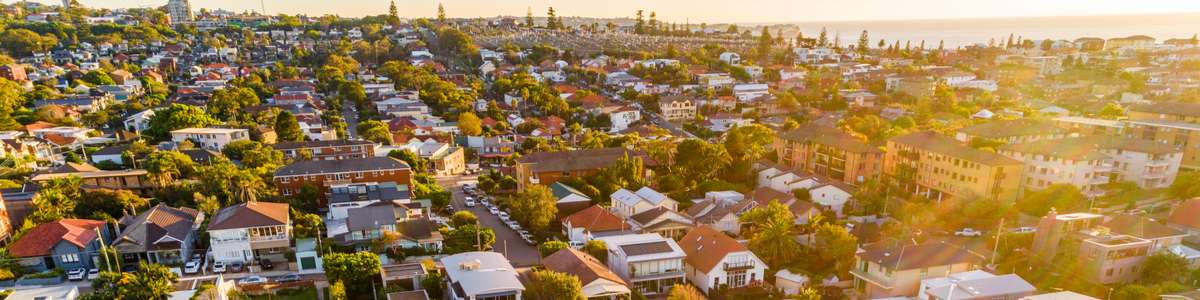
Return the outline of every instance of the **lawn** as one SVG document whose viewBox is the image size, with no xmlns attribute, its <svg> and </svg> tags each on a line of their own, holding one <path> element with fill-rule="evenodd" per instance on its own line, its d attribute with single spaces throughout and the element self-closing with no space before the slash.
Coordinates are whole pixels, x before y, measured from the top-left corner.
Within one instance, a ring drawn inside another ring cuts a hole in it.
<svg viewBox="0 0 1200 300">
<path fill-rule="evenodd" d="M 276 291 L 276 295 L 265 295 L 251 296 L 250 299 L 255 300 L 306 300 L 317 299 L 317 288 L 309 287 L 307 288 Z"/>
</svg>

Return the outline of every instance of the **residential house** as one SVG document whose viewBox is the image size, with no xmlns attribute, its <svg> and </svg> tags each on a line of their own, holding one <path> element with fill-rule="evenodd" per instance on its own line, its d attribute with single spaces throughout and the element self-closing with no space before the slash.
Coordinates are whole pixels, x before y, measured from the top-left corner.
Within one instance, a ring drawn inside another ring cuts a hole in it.
<svg viewBox="0 0 1200 300">
<path fill-rule="evenodd" d="M 694 228 L 679 240 L 678 245 L 686 254 L 685 265 L 685 271 L 690 282 L 702 291 L 711 295 L 716 290 L 746 287 L 764 280 L 765 271 L 769 267 L 744 245 L 736 240 L 713 228 L 702 225 Z"/>
<path fill-rule="evenodd" d="M 766 84 L 737 84 L 733 86 L 733 93 L 739 102 L 750 102 L 755 99 L 769 94 L 769 86 Z"/>
<path fill-rule="evenodd" d="M 886 147 L 883 172 L 887 179 L 897 184 L 902 191 L 937 200 L 974 195 L 1011 202 L 1016 200 L 1023 167 L 1021 162 L 996 153 L 970 148 L 951 138 L 932 132 L 918 132 L 889 139 Z"/>
<path fill-rule="evenodd" d="M 79 286 L 73 285 L 58 285 L 56 286 L 50 286 L 15 289 L 8 295 L 6 299 L 23 299 L 46 300 L 75 300 L 80 298 Z"/>
<path fill-rule="evenodd" d="M 505 299 L 520 300 L 525 289 L 512 265 L 500 252 L 465 252 L 444 257 L 439 260 L 445 268 L 445 278 L 448 288 L 445 289 L 447 298 L 453 300 L 470 300 Z"/>
<path fill-rule="evenodd" d="M 631 225 L 631 229 L 640 233 L 653 233 L 668 237 L 677 239 L 681 237 L 695 225 L 693 220 L 688 216 L 673 209 L 665 207 L 656 207 L 634 215 L 633 215 L 626 220 Z"/>
<path fill-rule="evenodd" d="M 740 235 L 742 224 L 739 220 L 740 215 L 758 206 L 754 199 L 746 199 L 744 195 L 735 191 L 714 191 L 705 193 L 705 199 L 698 201 L 694 201 L 693 205 L 686 210 L 686 214 L 693 219 L 697 225 L 708 226 L 722 232 L 731 233 L 735 235 Z"/>
<path fill-rule="evenodd" d="M 881 149 L 835 128 L 808 123 L 799 128 L 778 134 L 775 138 L 772 145 L 778 155 L 780 164 L 789 168 L 801 170 L 806 172 L 831 178 L 845 183 L 856 184 L 879 176 L 885 155 Z"/>
<path fill-rule="evenodd" d="M 922 280 L 918 300 L 933 300 L 970 299 L 974 300 L 991 299 L 1016 299 L 1032 295 L 1037 289 L 1031 284 L 1015 274 L 997 275 L 980 270 L 975 270 L 951 274 L 946 276 Z"/>
<path fill-rule="evenodd" d="M 643 187 L 635 192 L 623 188 L 613 192 L 610 196 L 611 202 L 613 206 L 611 209 L 616 215 L 626 219 L 632 216 L 655 208 L 662 207 L 671 210 L 677 210 L 678 202 L 661 193 L 654 190 L 649 187 Z"/>
<path fill-rule="evenodd" d="M 920 294 L 920 283 L 925 279 L 974 270 L 987 261 L 985 257 L 961 246 L 944 241 L 929 241 L 919 244 L 902 242 L 898 245 L 892 242 L 881 242 L 866 246 L 856 253 L 856 262 L 850 272 L 854 279 L 854 288 L 859 295 L 866 298 L 915 297 Z"/>
<path fill-rule="evenodd" d="M 1163 229 L 1168 227 L 1160 225 L 1147 229 L 1142 220 L 1131 219 L 1121 220 L 1106 225 L 1102 215 L 1082 213 L 1058 214 L 1054 209 L 1039 221 L 1031 252 L 1036 261 L 1043 264 L 1052 264 L 1054 258 L 1064 252 L 1075 253 L 1076 264 L 1080 266 L 1079 278 L 1095 283 L 1106 284 L 1129 282 L 1140 278 L 1143 265 L 1146 258 L 1154 253 L 1155 247 L 1168 246 L 1180 240 L 1183 232 Z M 1151 239 L 1135 236 L 1126 233 L 1133 233 L 1143 235 Z M 1117 228 L 1117 226 L 1133 226 L 1142 228 Z"/>
<path fill-rule="evenodd" d="M 684 269 L 684 259 L 688 256 L 674 240 L 653 233 L 649 234 L 631 234 L 601 237 L 597 238 L 607 245 L 608 256 L 606 261 L 610 269 L 629 284 L 630 289 L 644 295 L 653 295 L 666 294 L 674 285 L 685 283 L 687 274 Z"/>
<path fill-rule="evenodd" d="M 8 245 L 7 249 L 9 254 L 16 259 L 16 263 L 23 268 L 30 271 L 39 272 L 51 269 L 59 269 L 68 270 L 80 268 L 92 268 L 98 264 L 101 241 L 111 239 L 111 233 L 104 221 L 77 219 L 63 219 L 39 224 Z"/>
<path fill-rule="evenodd" d="M 115 170 L 111 171 L 99 169 L 89 164 L 67 163 L 58 167 L 38 173 L 29 179 L 34 182 L 40 182 L 73 176 L 81 178 L 81 188 L 88 190 L 106 189 L 111 190 L 129 190 L 143 194 L 147 193 L 156 186 L 148 177 L 148 172 L 143 169 Z"/>
<path fill-rule="evenodd" d="M 688 121 L 694 119 L 697 112 L 697 104 L 693 97 L 686 95 L 674 95 L 661 98 L 659 102 L 659 108 L 664 118 L 669 121 L 676 122 Z"/>
<path fill-rule="evenodd" d="M 572 248 L 564 248 L 542 259 L 542 264 L 549 270 L 572 275 L 578 278 L 582 287 L 583 298 L 598 300 L 602 299 L 613 300 L 626 299 L 631 292 L 626 283 L 621 277 L 612 271 L 596 258 L 588 254 Z"/>
<path fill-rule="evenodd" d="M 412 170 L 405 162 L 388 157 L 368 157 L 351 159 L 331 160 L 297 161 L 280 168 L 275 172 L 273 180 L 283 196 L 299 193 L 305 185 L 310 185 L 320 188 L 323 193 L 335 186 L 353 183 L 391 183 L 412 187 Z M 320 205 L 324 206 L 326 198 L 322 196 Z"/>
<path fill-rule="evenodd" d="M 225 146 L 234 141 L 251 139 L 250 138 L 248 129 L 232 128 L 185 128 L 171 131 L 172 141 L 176 143 L 180 143 L 190 140 L 198 147 L 215 151 L 219 151 L 223 150 Z"/>
<path fill-rule="evenodd" d="M 569 241 L 580 242 L 586 242 L 601 236 L 616 235 L 628 233 L 631 227 L 620 218 L 608 210 L 598 205 L 594 205 L 574 213 L 562 219 L 562 226 L 563 234 Z"/>
<path fill-rule="evenodd" d="M 559 216 L 568 216 L 591 206 L 591 198 L 574 188 L 560 182 L 556 182 L 548 186 L 556 199 L 556 206 Z"/>
<path fill-rule="evenodd" d="M 631 106 L 620 106 L 613 109 L 603 109 L 609 114 L 611 126 L 610 132 L 615 132 L 627 129 L 634 123 L 641 120 L 641 115 L 639 110 Z"/>
<path fill-rule="evenodd" d="M 136 216 L 126 216 L 120 220 L 121 229 L 118 237 L 111 244 L 121 256 L 121 265 L 135 265 L 141 262 L 155 263 L 167 265 L 178 265 L 189 259 L 199 236 L 199 229 L 205 218 L 204 214 L 196 209 L 188 208 L 173 208 L 161 203 Z"/>
<path fill-rule="evenodd" d="M 276 150 L 279 150 L 288 158 L 296 160 L 336 160 L 375 157 L 375 143 L 363 140 L 330 140 L 328 141 L 285 141 L 277 143 L 271 146 Z"/>
<path fill-rule="evenodd" d="M 523 189 L 532 184 L 548 184 L 556 182 L 563 178 L 581 177 L 590 175 L 603 168 L 609 167 L 616 161 L 624 157 L 640 158 L 647 167 L 657 165 L 655 161 L 651 160 L 646 154 L 641 152 L 622 148 L 604 148 L 600 149 L 586 149 L 557 152 L 535 152 L 517 159 L 514 169 L 514 176 L 518 183 L 518 189 Z"/>
<path fill-rule="evenodd" d="M 238 262 L 246 263 L 264 259 L 276 261 L 286 261 L 285 254 L 290 247 L 291 233 L 290 206 L 286 203 L 256 202 L 247 202 L 223 208 L 214 215 L 207 228 L 210 239 L 210 251 L 214 261 L 229 263 Z"/>
</svg>

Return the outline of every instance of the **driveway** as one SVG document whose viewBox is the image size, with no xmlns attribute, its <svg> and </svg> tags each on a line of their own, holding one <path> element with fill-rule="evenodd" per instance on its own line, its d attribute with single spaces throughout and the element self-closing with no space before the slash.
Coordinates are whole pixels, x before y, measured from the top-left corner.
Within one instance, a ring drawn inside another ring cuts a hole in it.
<svg viewBox="0 0 1200 300">
<path fill-rule="evenodd" d="M 452 191 L 453 197 L 452 204 L 456 210 L 468 210 L 475 214 L 479 220 L 481 226 L 493 229 L 496 239 L 492 250 L 505 255 L 515 267 L 525 267 L 540 264 L 540 255 L 535 246 L 531 246 L 525 243 L 517 232 L 509 228 L 496 216 L 488 212 L 486 208 L 480 205 L 470 208 L 465 207 L 464 202 L 466 196 L 461 187 L 463 182 L 475 182 L 475 176 L 457 176 L 453 177 L 438 178 L 438 183 L 445 188 Z"/>
</svg>

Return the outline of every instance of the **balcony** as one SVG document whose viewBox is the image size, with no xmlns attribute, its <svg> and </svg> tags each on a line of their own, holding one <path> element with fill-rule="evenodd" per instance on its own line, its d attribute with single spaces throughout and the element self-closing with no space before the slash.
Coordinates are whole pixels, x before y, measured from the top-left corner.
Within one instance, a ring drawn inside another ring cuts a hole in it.
<svg viewBox="0 0 1200 300">
<path fill-rule="evenodd" d="M 1090 183 L 1095 184 L 1105 184 L 1110 182 L 1110 177 L 1108 176 L 1093 176 L 1089 181 Z"/>
<path fill-rule="evenodd" d="M 285 241 L 289 239 L 288 234 L 278 234 L 276 235 L 267 235 L 250 237 L 249 240 L 252 242 L 261 242 L 278 241 L 283 240 Z"/>
<path fill-rule="evenodd" d="M 1110 163 L 1100 163 L 1094 170 L 1097 172 L 1107 173 L 1112 172 L 1115 168 L 1114 164 Z"/>
<path fill-rule="evenodd" d="M 1169 166 L 1170 164 L 1169 160 L 1163 159 L 1159 159 L 1157 160 L 1151 160 L 1147 162 L 1146 166 L 1152 168 L 1160 167 L 1164 168 Z"/>
<path fill-rule="evenodd" d="M 1158 171 L 1160 172 L 1146 172 L 1143 174 L 1143 178 L 1146 179 L 1161 179 L 1166 177 L 1166 172 Z"/>
<path fill-rule="evenodd" d="M 755 267 L 754 261 L 743 261 L 741 262 L 727 262 L 723 264 L 723 269 L 727 271 L 738 270 L 742 270 L 751 269 Z"/>
</svg>

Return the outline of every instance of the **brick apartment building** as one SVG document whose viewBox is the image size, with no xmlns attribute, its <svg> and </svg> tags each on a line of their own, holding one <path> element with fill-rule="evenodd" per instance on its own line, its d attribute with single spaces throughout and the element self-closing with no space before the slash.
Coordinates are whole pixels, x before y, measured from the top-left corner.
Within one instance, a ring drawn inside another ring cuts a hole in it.
<svg viewBox="0 0 1200 300">
<path fill-rule="evenodd" d="M 312 184 L 321 188 L 321 195 L 320 206 L 326 206 L 324 197 L 330 186 L 353 183 L 379 183 L 390 182 L 400 185 L 412 186 L 412 172 L 410 166 L 404 162 L 387 157 L 369 157 L 337 160 L 325 160 L 297 161 L 281 168 L 274 173 L 273 181 L 283 195 L 297 194 L 305 184 Z"/>
</svg>

